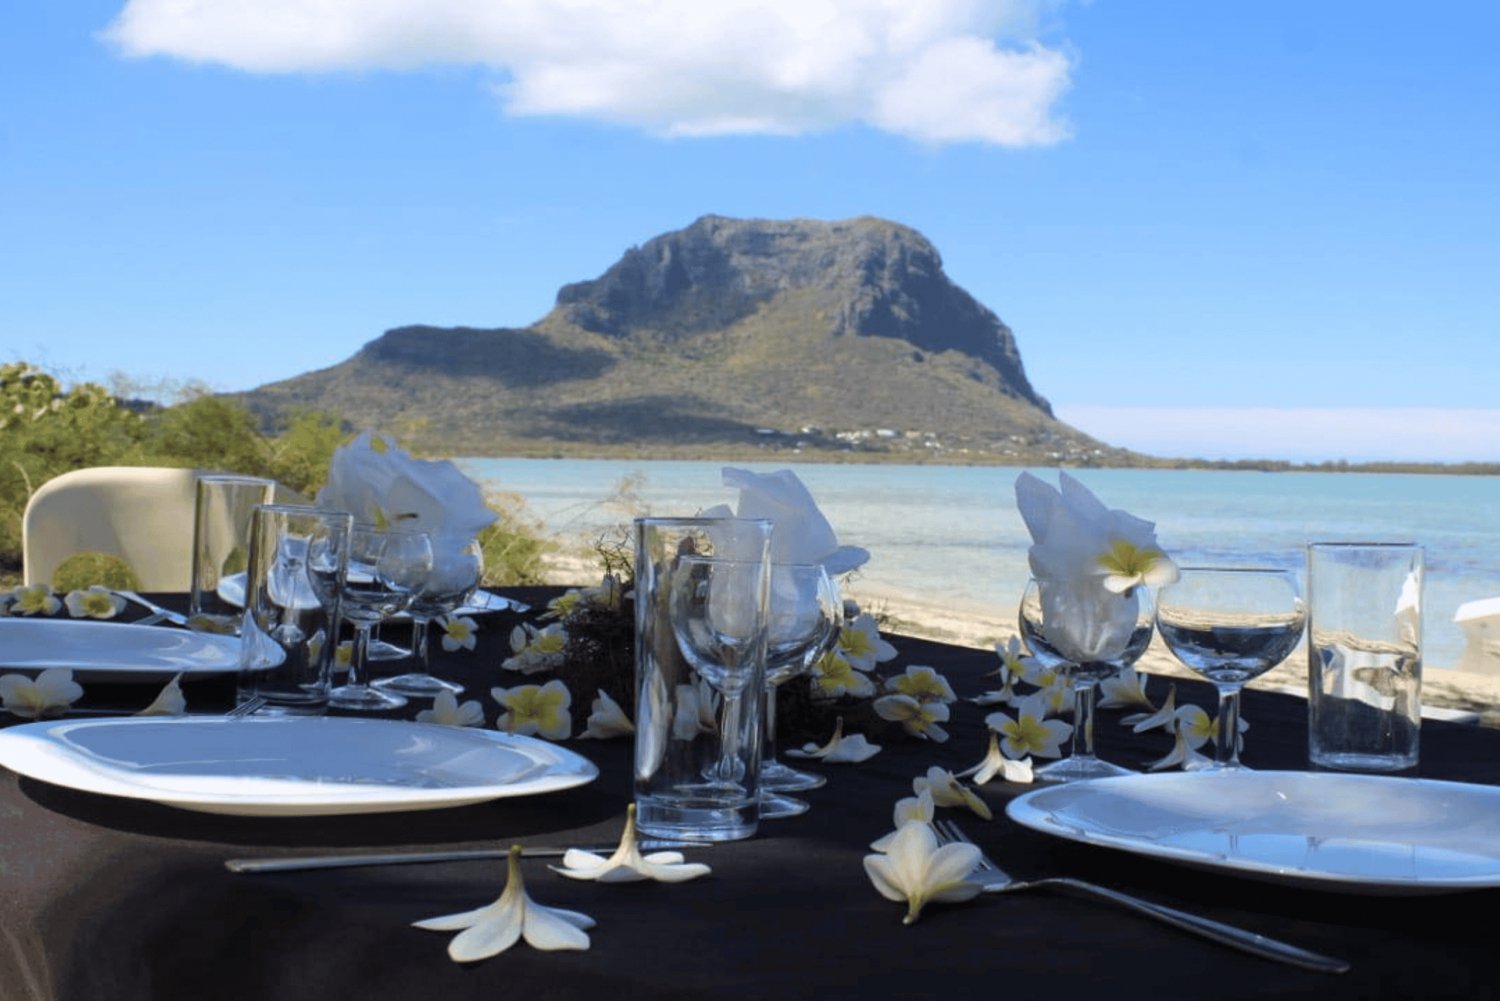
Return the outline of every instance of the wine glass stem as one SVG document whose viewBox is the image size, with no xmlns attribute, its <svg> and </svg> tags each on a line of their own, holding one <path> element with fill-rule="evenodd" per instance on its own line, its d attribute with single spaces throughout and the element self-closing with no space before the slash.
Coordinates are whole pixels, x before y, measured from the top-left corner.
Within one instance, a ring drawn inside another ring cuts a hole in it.
<svg viewBox="0 0 1500 1001">
<path fill-rule="evenodd" d="M 721 749 L 722 759 L 719 765 L 719 773 L 722 780 L 738 783 L 743 776 L 740 768 L 739 755 L 742 697 L 739 692 L 731 693 L 725 692 L 723 699 L 720 723 L 721 731 Z"/>
<path fill-rule="evenodd" d="M 1241 684 L 1226 685 L 1219 685 L 1219 708 L 1216 734 L 1215 759 L 1220 765 L 1239 766 L 1238 743 Z"/>
<path fill-rule="evenodd" d="M 411 641 L 412 649 L 416 653 L 421 673 L 430 675 L 430 653 L 428 641 L 429 624 L 431 620 L 425 616 L 412 615 L 412 636 Z"/>
<path fill-rule="evenodd" d="M 765 730 L 761 755 L 762 764 L 776 761 L 776 739 L 777 685 L 769 683 L 765 687 Z"/>
<path fill-rule="evenodd" d="M 365 678 L 371 627 L 371 622 L 355 622 L 353 644 L 351 652 L 349 677 L 347 684 L 351 687 L 357 687 L 365 685 Z"/>
<path fill-rule="evenodd" d="M 1072 737 L 1071 757 L 1077 759 L 1094 757 L 1093 736 L 1093 725 L 1097 680 L 1090 678 L 1075 679 L 1073 687 L 1074 705 L 1074 729 Z"/>
</svg>

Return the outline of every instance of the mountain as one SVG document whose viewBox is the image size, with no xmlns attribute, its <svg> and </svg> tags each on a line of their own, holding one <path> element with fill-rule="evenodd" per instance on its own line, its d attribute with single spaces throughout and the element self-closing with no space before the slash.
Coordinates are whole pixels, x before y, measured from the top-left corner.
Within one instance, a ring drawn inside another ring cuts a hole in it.
<svg viewBox="0 0 1500 1001">
<path fill-rule="evenodd" d="M 765 221 L 709 216 L 629 250 L 599 278 L 563 286 L 550 313 L 531 327 L 490 329 L 411 326 L 390 330 L 336 366 L 258 388 L 243 398 L 267 414 L 314 406 L 338 411 L 355 426 L 386 430 L 413 444 L 461 454 L 630 454 L 727 458 L 796 450 L 814 458 L 854 457 L 980 461 L 1125 462 L 1131 454 L 1102 444 L 1056 420 L 1026 376 L 1014 336 L 995 314 L 946 278 L 937 249 L 913 229 L 881 219 Z"/>
</svg>

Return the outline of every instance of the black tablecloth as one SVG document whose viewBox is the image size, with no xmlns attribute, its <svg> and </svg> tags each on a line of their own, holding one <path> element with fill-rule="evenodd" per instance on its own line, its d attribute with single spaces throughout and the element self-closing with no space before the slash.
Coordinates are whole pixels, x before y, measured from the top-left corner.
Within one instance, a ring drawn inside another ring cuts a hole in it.
<svg viewBox="0 0 1500 1001">
<path fill-rule="evenodd" d="M 869 841 L 891 829 L 893 805 L 933 763 L 955 770 L 977 763 L 985 748 L 984 710 L 960 701 L 945 744 L 897 739 L 866 764 L 828 766 L 829 785 L 805 794 L 814 809 L 798 818 L 765 822 L 756 839 L 687 852 L 714 867 L 712 876 L 685 884 L 598 885 L 555 877 L 540 860 L 524 863 L 530 891 L 542 903 L 583 911 L 598 920 L 588 952 L 541 952 L 522 945 L 480 964 L 456 965 L 445 956 L 448 935 L 413 929 L 411 921 L 487 904 L 504 884 L 503 861 L 248 875 L 228 874 L 222 860 L 231 856 L 384 847 L 613 842 L 630 796 L 630 741 L 571 742 L 602 769 L 597 782 L 566 792 L 441 811 L 334 818 L 241 818 L 209 815 L 78 792 L 0 773 L 0 999 L 388 999 L 1032 996 L 1088 997 L 1477 997 L 1500 993 L 1488 914 L 1500 901 L 1495 891 L 1421 897 L 1356 896 L 1253 881 L 1048 838 L 1007 820 L 1003 805 L 1028 787 L 992 782 L 980 790 L 997 815 L 989 822 L 948 809 L 988 850 L 1019 874 L 1063 873 L 1088 878 L 1350 960 L 1354 969 L 1341 977 L 1305 972 L 1232 951 L 1093 900 L 1040 891 L 930 907 L 916 925 L 903 926 L 904 907 L 878 896 L 861 867 Z M 1431 721 L 1424 723 L 1421 776 L 1500 785 L 1500 731 Z M 1248 692 L 1246 764 L 1259 768 L 1306 768 L 1305 703 L 1288 695 Z M 962 697 L 982 691 L 993 654 L 893 636 L 901 664 L 929 664 L 947 676 Z M 517 679 L 498 670 L 514 614 L 484 616 L 484 642 L 476 652 L 443 656 L 441 670 L 470 683 L 471 696 Z M 1164 734 L 1133 735 L 1107 710 L 1096 728 L 1100 756 L 1137 768 L 1167 752 Z M 224 681 L 188 685 L 189 708 L 201 711 L 230 696 Z M 90 686 L 89 698 L 144 705 L 155 692 Z M 1179 700 L 1213 707 L 1210 687 L 1178 681 Z"/>
</svg>

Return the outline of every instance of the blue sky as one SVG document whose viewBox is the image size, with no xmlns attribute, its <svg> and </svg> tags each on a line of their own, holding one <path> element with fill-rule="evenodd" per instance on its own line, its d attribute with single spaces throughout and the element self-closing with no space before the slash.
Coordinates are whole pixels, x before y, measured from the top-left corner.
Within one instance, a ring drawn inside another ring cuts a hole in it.
<svg viewBox="0 0 1500 1001">
<path fill-rule="evenodd" d="M 630 247 L 708 213 L 760 218 L 881 216 L 916 227 L 940 249 L 949 275 L 1013 327 L 1031 380 L 1065 418 L 1112 442 L 1167 454 L 1500 461 L 1500 73 L 1500 5 L 1471 0 L 1419 7 L 1399 3 L 977 0 L 509 0 L 388 0 L 378 5 L 347 0 L 8 0 L 0 21 L 0 361 L 30 359 L 70 379 L 199 380 L 218 390 L 244 389 L 340 362 L 387 329 L 405 324 L 523 326 L 546 314 L 561 284 L 597 276 Z"/>
</svg>

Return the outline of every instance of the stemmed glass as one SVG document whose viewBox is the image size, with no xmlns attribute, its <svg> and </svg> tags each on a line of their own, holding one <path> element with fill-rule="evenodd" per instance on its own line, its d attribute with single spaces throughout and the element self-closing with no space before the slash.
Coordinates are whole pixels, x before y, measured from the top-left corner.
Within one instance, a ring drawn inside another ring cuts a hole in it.
<svg viewBox="0 0 1500 1001">
<path fill-rule="evenodd" d="M 434 568 L 425 585 L 414 594 L 407 611 L 413 623 L 411 647 L 418 660 L 418 670 L 375 680 L 372 685 L 382 690 L 408 696 L 432 697 L 443 691 L 462 693 L 464 685 L 432 675 L 430 647 L 428 640 L 431 622 L 454 611 L 470 600 L 481 582 L 483 570 L 483 552 L 477 539 L 458 544 L 435 542 Z"/>
<path fill-rule="evenodd" d="M 791 768 L 776 759 L 776 702 L 778 685 L 807 672 L 837 641 L 844 611 L 838 588 L 822 564 L 773 564 L 771 571 L 770 616 L 765 683 L 765 724 L 760 771 L 760 816 L 767 819 L 797 815 L 810 808 L 806 802 L 778 793 L 817 788 L 827 782 L 825 777 Z"/>
<path fill-rule="evenodd" d="M 354 642 L 347 682 L 329 692 L 329 706 L 366 712 L 394 709 L 406 705 L 406 698 L 378 690 L 365 682 L 370 631 L 376 623 L 406 608 L 432 572 L 432 542 L 425 533 L 381 529 L 373 524 L 355 524 L 349 535 L 347 574 L 341 583 L 326 539 L 315 533 L 309 544 L 307 570 L 315 592 L 327 608 L 339 608 L 340 614 L 354 625 Z"/>
<path fill-rule="evenodd" d="M 1169 649 L 1183 664 L 1214 683 L 1219 692 L 1214 770 L 1244 769 L 1238 758 L 1240 693 L 1244 683 L 1268 671 L 1288 656 L 1302 638 L 1306 612 L 1295 572 L 1276 568 L 1216 568 L 1196 567 L 1183 569 L 1177 582 L 1162 587 L 1157 604 L 1157 628 Z"/>
<path fill-rule="evenodd" d="M 1049 622 L 1040 582 L 1030 579 L 1021 599 L 1018 618 L 1021 635 L 1032 656 L 1045 667 L 1063 672 L 1071 683 L 1074 700 L 1072 745 L 1069 756 L 1034 770 L 1037 780 L 1063 782 L 1131 774 L 1130 770 L 1097 758 L 1093 744 L 1093 725 L 1097 689 L 1101 680 L 1135 664 L 1149 647 L 1153 629 L 1153 610 L 1150 592 L 1143 587 L 1134 588 L 1129 596 L 1115 596 L 1120 602 L 1133 602 L 1134 617 L 1128 636 L 1110 637 L 1101 633 L 1086 644 L 1058 634 L 1069 622 Z M 1101 651 L 1101 657 L 1082 657 L 1077 653 L 1088 650 Z M 1065 605 L 1051 611 L 1066 619 Z M 1124 644 L 1117 654 L 1109 650 L 1119 646 L 1122 640 Z M 1074 651 L 1071 657 L 1062 651 Z"/>
<path fill-rule="evenodd" d="M 670 586 L 669 613 L 673 634 L 686 662 L 722 699 L 719 718 L 722 759 L 710 767 L 706 776 L 711 785 L 743 789 L 746 771 L 741 746 L 745 739 L 755 740 L 759 734 L 745 726 L 743 707 L 745 693 L 762 684 L 768 628 L 769 563 L 686 555 L 679 557 Z M 758 718 L 749 721 L 759 728 Z"/>
</svg>

